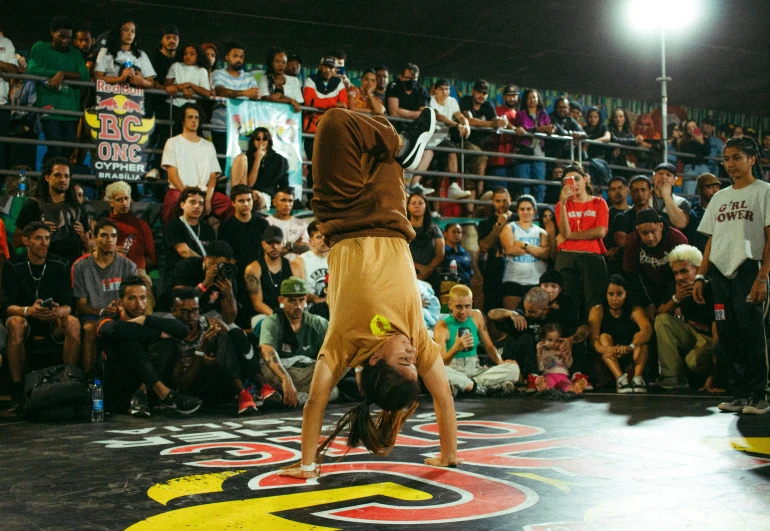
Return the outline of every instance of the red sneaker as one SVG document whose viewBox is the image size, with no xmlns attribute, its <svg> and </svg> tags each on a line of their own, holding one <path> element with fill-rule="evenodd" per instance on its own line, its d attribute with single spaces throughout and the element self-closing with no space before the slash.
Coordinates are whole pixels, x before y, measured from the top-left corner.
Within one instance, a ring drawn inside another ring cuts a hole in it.
<svg viewBox="0 0 770 531">
<path fill-rule="evenodd" d="M 283 398 L 281 394 L 271 386 L 266 383 L 262 386 L 261 395 L 261 400 L 270 404 L 282 404 Z"/>
<path fill-rule="evenodd" d="M 590 391 L 594 389 L 586 375 L 579 372 L 575 372 L 572 378 L 572 382 L 574 385 L 577 381 L 581 380 L 585 382 L 584 390 Z"/>
<path fill-rule="evenodd" d="M 536 385 L 536 381 L 539 375 L 535 374 L 529 374 L 528 377 L 528 384 L 525 393 L 533 393 L 537 391 Z"/>
<path fill-rule="evenodd" d="M 244 389 L 239 393 L 238 408 L 238 415 L 248 415 L 256 413 L 258 411 L 254 401 L 251 395 L 248 390 Z"/>
</svg>

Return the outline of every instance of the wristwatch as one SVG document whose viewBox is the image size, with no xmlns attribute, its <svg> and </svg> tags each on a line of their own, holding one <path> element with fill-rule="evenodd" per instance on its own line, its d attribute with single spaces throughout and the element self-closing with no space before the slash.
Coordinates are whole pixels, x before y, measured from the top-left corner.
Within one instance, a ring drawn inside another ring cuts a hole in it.
<svg viewBox="0 0 770 531">
<path fill-rule="evenodd" d="M 636 346 L 632 343 L 628 345 L 630 346 L 629 347 L 633 350 L 635 350 Z"/>
</svg>

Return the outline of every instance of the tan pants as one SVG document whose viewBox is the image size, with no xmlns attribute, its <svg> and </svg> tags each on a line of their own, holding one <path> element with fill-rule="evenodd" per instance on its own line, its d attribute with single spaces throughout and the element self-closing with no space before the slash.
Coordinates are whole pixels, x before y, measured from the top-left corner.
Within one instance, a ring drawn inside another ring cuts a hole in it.
<svg viewBox="0 0 770 531">
<path fill-rule="evenodd" d="M 311 382 L 315 367 L 315 362 L 309 365 L 300 367 L 294 366 L 287 369 L 293 384 L 298 392 L 309 392 Z M 283 392 L 281 380 L 266 363 L 261 363 L 261 369 L 262 375 L 271 386 Z"/>
<path fill-rule="evenodd" d="M 654 326 L 657 337 L 658 353 L 660 366 L 661 378 L 676 378 L 682 382 L 686 381 L 685 367 L 695 373 L 705 376 L 712 367 L 713 345 L 713 338 L 697 332 L 684 321 L 671 314 L 659 314 L 655 320 Z M 686 353 L 683 358 L 680 353 Z"/>
<path fill-rule="evenodd" d="M 520 374 L 520 370 L 518 364 L 514 363 L 507 363 L 496 365 L 486 368 L 479 365 L 479 361 L 477 355 L 472 357 L 453 359 L 448 367 L 445 365 L 446 376 L 450 384 L 458 387 L 462 390 L 468 389 L 474 381 L 479 387 L 485 388 L 503 383 L 509 381 L 514 383 L 518 381 Z"/>
</svg>

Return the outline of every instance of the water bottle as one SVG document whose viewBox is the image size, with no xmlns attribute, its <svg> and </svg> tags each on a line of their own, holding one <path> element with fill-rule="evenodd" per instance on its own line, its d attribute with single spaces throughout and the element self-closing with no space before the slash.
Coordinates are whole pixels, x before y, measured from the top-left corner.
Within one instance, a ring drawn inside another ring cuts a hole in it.
<svg viewBox="0 0 770 531">
<path fill-rule="evenodd" d="M 91 392 L 92 398 L 92 414 L 91 418 L 92 422 L 104 422 L 103 395 L 103 389 L 101 380 L 96 379 Z"/>
<path fill-rule="evenodd" d="M 458 278 L 458 269 L 456 260 L 451 260 L 449 266 L 450 273 L 450 277 L 454 278 L 454 279 Z"/>
<path fill-rule="evenodd" d="M 124 63 L 124 67 L 127 68 L 132 68 L 133 66 L 133 62 L 129 59 L 127 59 Z"/>
<path fill-rule="evenodd" d="M 19 178 L 18 189 L 15 197 L 26 197 L 27 193 L 27 182 L 26 173 L 24 169 L 19 172 Z"/>
</svg>

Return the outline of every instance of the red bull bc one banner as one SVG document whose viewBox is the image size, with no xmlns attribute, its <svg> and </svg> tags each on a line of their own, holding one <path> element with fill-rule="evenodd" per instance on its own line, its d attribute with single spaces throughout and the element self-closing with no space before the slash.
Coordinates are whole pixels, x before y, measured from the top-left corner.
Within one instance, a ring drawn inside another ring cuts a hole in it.
<svg viewBox="0 0 770 531">
<path fill-rule="evenodd" d="M 144 150 L 148 145 L 149 138 L 155 124 L 155 117 L 145 117 L 145 103 L 144 90 L 125 84 L 109 84 L 101 80 L 96 80 L 96 106 L 85 110 L 85 120 L 91 130 L 91 135 L 97 145 L 94 155 L 94 173 L 97 179 L 132 181 L 141 179 L 147 171 L 147 154 Z"/>
</svg>

